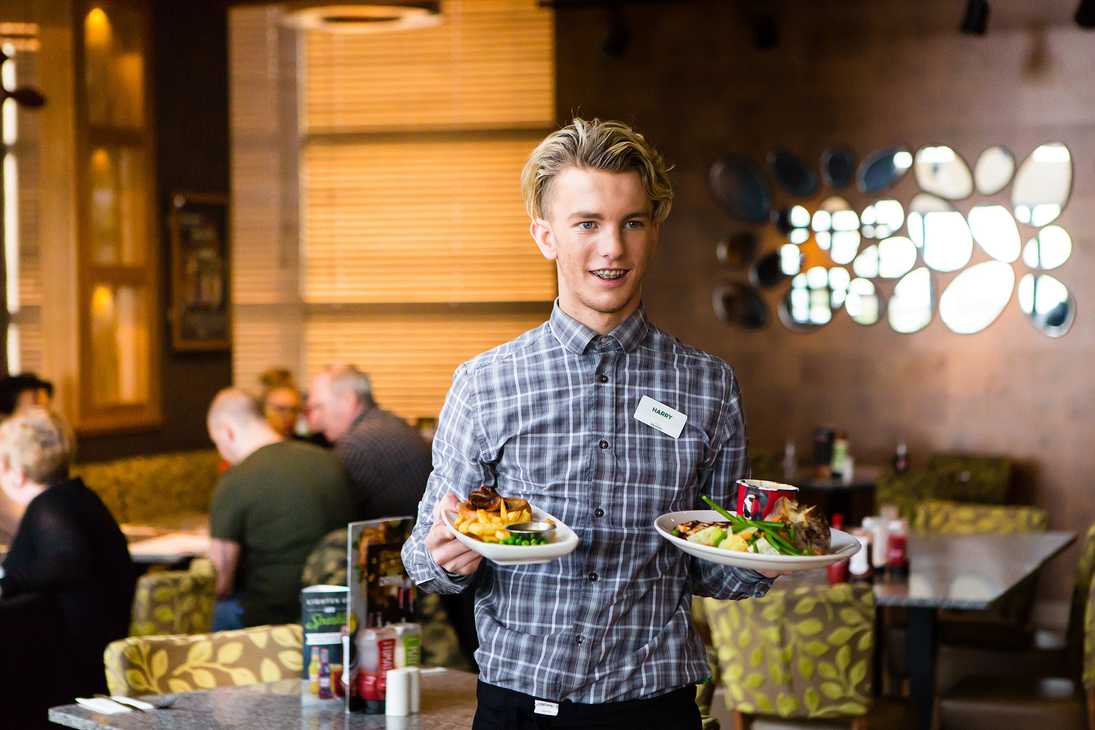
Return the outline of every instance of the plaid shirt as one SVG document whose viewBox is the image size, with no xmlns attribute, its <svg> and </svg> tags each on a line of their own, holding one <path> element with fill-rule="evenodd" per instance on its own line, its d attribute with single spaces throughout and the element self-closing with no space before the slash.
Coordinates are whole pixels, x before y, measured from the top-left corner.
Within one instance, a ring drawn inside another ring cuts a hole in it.
<svg viewBox="0 0 1095 730">
<path fill-rule="evenodd" d="M 694 560 L 661 538 L 652 525 L 662 513 L 703 507 L 700 486 L 718 502 L 728 505 L 735 481 L 747 473 L 746 438 L 737 381 L 726 362 L 689 347 L 649 324 L 641 308 L 606 336 L 600 336 L 562 312 L 556 303 L 549 322 L 460 366 L 441 415 L 434 443 L 434 465 L 412 537 L 402 551 L 411 578 L 429 592 L 459 592 L 469 581 L 441 570 L 424 547 L 436 501 L 450 489 L 463 497 L 482 484 L 494 485 L 502 495 L 523 497 L 572 526 L 581 542 L 573 554 L 542 565 L 502 566 L 483 560 L 475 616 L 481 649 L 476 654 L 482 681 L 548 700 L 596 703 L 651 697 L 701 680 L 708 674 L 703 645 L 689 620 L 692 594 L 734 599 L 765 595 L 772 581 L 754 572 Z M 677 440 L 632 417 L 643 394 L 686 414 L 688 422 Z"/>
</svg>

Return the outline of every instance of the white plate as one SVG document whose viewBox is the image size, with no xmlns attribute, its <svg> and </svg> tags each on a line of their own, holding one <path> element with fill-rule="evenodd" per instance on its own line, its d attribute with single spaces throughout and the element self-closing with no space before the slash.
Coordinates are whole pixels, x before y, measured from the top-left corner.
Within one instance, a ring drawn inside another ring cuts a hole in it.
<svg viewBox="0 0 1095 730">
<path fill-rule="evenodd" d="M 443 520 L 450 533 L 467 547 L 495 563 L 502 565 L 517 565 L 546 563 L 564 556 L 574 551 L 579 543 L 576 533 L 563 522 L 551 515 L 533 506 L 532 511 L 534 521 L 549 519 L 557 525 L 552 541 L 541 545 L 525 546 L 484 542 L 472 536 L 461 533 L 453 525 L 453 514 L 443 511 Z"/>
<path fill-rule="evenodd" d="M 691 510 L 664 514 L 655 520 L 654 526 L 661 536 L 683 551 L 695 557 L 722 565 L 781 572 L 795 572 L 822 568 L 850 557 L 858 551 L 860 546 L 858 540 L 850 534 L 835 529 L 831 530 L 831 553 L 818 556 L 795 556 L 771 555 L 725 550 L 688 541 L 672 535 L 673 529 L 679 524 L 692 521 L 717 522 L 727 520 L 714 510 Z"/>
</svg>

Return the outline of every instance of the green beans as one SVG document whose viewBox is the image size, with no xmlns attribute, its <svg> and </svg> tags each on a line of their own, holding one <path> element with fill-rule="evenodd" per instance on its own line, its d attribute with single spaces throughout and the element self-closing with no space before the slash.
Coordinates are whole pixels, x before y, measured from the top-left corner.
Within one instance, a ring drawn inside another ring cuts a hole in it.
<svg viewBox="0 0 1095 730">
<path fill-rule="evenodd" d="M 768 543 L 780 553 L 787 555 L 801 556 L 805 553 L 793 545 L 794 535 L 794 527 L 782 522 L 748 519 L 742 516 L 730 513 L 705 495 L 701 495 L 701 499 L 724 518 L 730 522 L 732 532 L 736 534 L 750 528 L 755 529 L 764 536 Z"/>
</svg>

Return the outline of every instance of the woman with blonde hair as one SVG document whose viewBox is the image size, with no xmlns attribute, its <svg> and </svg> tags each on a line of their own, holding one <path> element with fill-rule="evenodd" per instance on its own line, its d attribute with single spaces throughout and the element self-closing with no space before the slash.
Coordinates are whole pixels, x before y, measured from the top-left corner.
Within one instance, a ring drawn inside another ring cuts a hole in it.
<svg viewBox="0 0 1095 730">
<path fill-rule="evenodd" d="M 0 423 L 0 486 L 10 499 L 26 508 L 0 573 L 0 601 L 20 594 L 39 593 L 55 603 L 62 620 L 57 635 L 66 657 L 56 668 L 58 689 L 63 686 L 69 698 L 106 691 L 102 654 L 107 644 L 128 634 L 135 576 L 124 535 L 100 498 L 78 479 L 68 476 L 75 443 L 70 430 L 59 416 L 41 407 L 31 407 Z"/>
</svg>

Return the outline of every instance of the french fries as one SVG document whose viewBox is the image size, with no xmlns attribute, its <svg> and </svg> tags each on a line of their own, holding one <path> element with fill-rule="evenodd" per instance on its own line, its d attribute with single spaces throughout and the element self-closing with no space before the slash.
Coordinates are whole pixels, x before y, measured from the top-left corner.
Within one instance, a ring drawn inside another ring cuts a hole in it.
<svg viewBox="0 0 1095 730">
<path fill-rule="evenodd" d="M 481 509 L 469 510 L 462 509 L 453 526 L 460 532 L 474 536 L 486 542 L 497 543 L 509 537 L 509 532 L 505 528 L 510 525 L 533 520 L 531 513 L 528 509 L 523 509 L 516 512 L 505 512 L 504 503 L 498 512 L 490 512 Z"/>
</svg>

